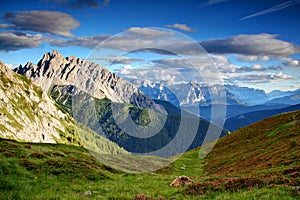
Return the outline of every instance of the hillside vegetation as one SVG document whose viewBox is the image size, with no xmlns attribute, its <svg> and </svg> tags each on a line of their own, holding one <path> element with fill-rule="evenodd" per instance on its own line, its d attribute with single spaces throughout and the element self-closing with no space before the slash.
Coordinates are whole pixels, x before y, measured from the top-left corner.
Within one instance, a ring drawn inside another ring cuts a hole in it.
<svg viewBox="0 0 300 200">
<path fill-rule="evenodd" d="M 208 155 L 205 159 L 205 165 L 203 166 L 205 173 L 207 180 L 192 186 L 187 190 L 189 194 L 204 194 L 208 191 L 238 191 L 241 189 L 266 188 L 273 188 L 282 185 L 288 188 L 293 188 L 298 191 L 297 193 L 299 196 L 300 174 L 300 110 L 294 112 L 286 113 L 266 119 L 241 129 L 223 138 L 219 139 L 213 150 Z M 205 146 L 201 151 L 205 152 Z"/>
<path fill-rule="evenodd" d="M 19 143 L 11 140 L 0 140 L 0 173 L 1 177 L 0 184 L 0 199 L 7 199 L 300 199 L 299 187 L 300 183 L 300 161 L 299 157 L 300 153 L 299 143 L 300 139 L 300 111 L 287 113 L 269 118 L 235 132 L 219 140 L 212 151 L 204 158 L 199 157 L 206 149 L 205 147 L 192 150 L 185 153 L 178 159 L 170 165 L 155 172 L 139 174 L 133 174 L 121 172 L 99 162 L 86 150 L 80 147 L 64 145 Z M 174 178 L 180 175 L 187 175 L 196 182 L 192 185 L 178 188 L 168 186 Z"/>
<path fill-rule="evenodd" d="M 110 140 L 125 148 L 127 151 L 135 153 L 146 153 L 158 150 L 170 143 L 178 132 L 180 125 L 182 130 L 193 130 L 193 126 L 197 124 L 195 137 L 189 149 L 192 149 L 201 146 L 204 140 L 207 131 L 210 125 L 216 132 L 220 132 L 221 137 L 227 134 L 227 131 L 203 119 L 184 111 L 182 111 L 171 104 L 163 101 L 156 101 L 156 103 L 164 107 L 167 112 L 167 115 L 155 112 L 129 104 L 121 103 L 113 103 L 108 99 L 98 99 L 86 94 L 75 94 L 73 89 L 69 89 L 74 86 L 54 86 L 51 91 L 51 97 L 64 109 L 71 114 L 75 115 L 77 120 L 92 127 L 97 133 L 103 134 Z M 139 138 L 126 133 L 126 129 L 130 129 L 126 123 L 126 116 L 127 112 L 134 123 L 139 126 L 140 130 L 138 128 L 135 132 L 139 134 Z M 165 117 L 166 121 L 161 130 L 153 136 L 147 136 L 153 130 L 147 130 L 147 126 L 153 118 L 154 127 L 161 127 L 160 124 Z M 160 154 L 160 156 L 165 157 L 173 156 L 179 153 L 176 148 L 184 143 L 183 141 L 177 142 L 173 151 L 166 152 L 166 154 Z M 112 106 L 117 107 L 117 112 L 113 114 Z M 124 123 L 123 128 L 119 127 Z M 116 123 L 116 118 L 118 118 L 118 123 Z M 180 123 L 184 121 L 189 123 Z M 158 118 L 154 118 L 155 114 Z"/>
</svg>

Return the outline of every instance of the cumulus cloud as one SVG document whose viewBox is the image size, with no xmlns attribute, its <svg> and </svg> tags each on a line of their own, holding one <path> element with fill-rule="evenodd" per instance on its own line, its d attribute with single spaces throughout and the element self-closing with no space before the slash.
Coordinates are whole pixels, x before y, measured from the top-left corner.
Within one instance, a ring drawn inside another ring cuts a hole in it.
<svg viewBox="0 0 300 200">
<path fill-rule="evenodd" d="M 14 13 L 9 12 L 4 15 L 3 20 L 10 23 L 9 27 L 18 30 L 26 30 L 39 32 L 50 33 L 56 35 L 68 37 L 72 37 L 73 35 L 71 32 L 72 29 L 76 29 L 79 25 L 79 22 L 70 15 L 65 13 L 60 12 L 43 10 L 37 11 L 25 11 Z"/>
<path fill-rule="evenodd" d="M 277 39 L 277 35 L 261 33 L 263 34 L 248 35 L 246 34 L 237 35 L 221 39 L 213 39 L 200 42 L 185 40 L 174 32 L 162 29 L 148 28 L 132 27 L 123 32 L 112 37 L 105 35 L 99 35 L 84 37 L 76 37 L 69 39 L 60 39 L 51 41 L 50 44 L 60 46 L 81 46 L 89 48 L 93 48 L 98 44 L 104 40 L 107 39 L 101 48 L 108 48 L 126 52 L 131 51 L 140 51 L 153 52 L 159 54 L 173 55 L 177 54 L 186 55 L 190 55 L 205 54 L 206 52 L 214 54 L 236 54 L 245 57 L 238 57 L 238 59 L 251 62 L 260 61 L 268 61 L 271 56 L 283 56 L 300 53 L 300 47 L 289 42 Z"/>
<path fill-rule="evenodd" d="M 23 49 L 34 48 L 38 46 L 42 43 L 44 39 L 42 35 L 40 34 L 34 34 L 36 35 L 31 34 L 27 34 L 19 32 L 0 32 L 0 51 L 5 51 L 5 52 L 18 50 Z"/>
<path fill-rule="evenodd" d="M 258 74 L 240 75 L 234 74 L 236 75 L 232 75 L 226 78 L 226 81 L 231 83 L 234 82 L 253 83 L 263 83 L 280 81 L 284 81 L 289 80 L 297 78 L 296 77 L 289 75 L 285 74 L 282 72 L 277 72 L 279 73 L 274 73 Z"/>
<path fill-rule="evenodd" d="M 263 67 L 259 64 L 255 64 L 249 67 L 250 66 L 240 66 L 232 64 L 228 58 L 224 56 L 216 55 L 211 55 L 206 57 L 188 58 L 167 58 L 155 60 L 152 61 L 153 63 L 167 66 L 178 70 L 183 69 L 193 68 L 199 70 L 203 72 L 214 71 L 213 68 L 217 69 L 217 71 L 224 74 L 232 73 L 234 73 L 261 72 L 271 70 L 282 70 L 282 67 L 278 66 L 275 66 Z"/>
<path fill-rule="evenodd" d="M 166 25 L 166 27 L 171 28 L 173 28 L 181 30 L 188 32 L 194 32 L 197 30 L 195 29 L 190 27 L 185 24 L 182 24 L 177 23 L 170 25 Z"/>
<path fill-rule="evenodd" d="M 164 43 L 173 43 L 163 39 L 173 35 L 173 31 L 163 30 L 151 28 L 132 27 L 121 33 L 113 36 L 105 35 L 98 35 L 82 37 L 76 37 L 68 39 L 54 39 L 49 43 L 53 46 L 62 46 L 60 47 L 69 46 L 77 46 L 86 47 L 92 49 L 105 40 L 106 40 L 104 44 L 103 42 L 101 48 L 115 49 L 115 50 L 127 52 L 133 49 L 137 51 L 143 51 L 156 52 L 160 54 L 169 54 L 161 48 Z M 148 46 L 150 48 L 144 48 Z M 158 47 L 156 49 L 152 47 Z"/>
<path fill-rule="evenodd" d="M 300 3 L 300 0 L 290 0 L 285 2 L 284 2 L 268 9 L 266 9 L 262 11 L 246 16 L 240 19 L 241 20 L 243 20 L 259 16 L 263 15 L 277 11 L 281 10 L 286 8 L 297 4 Z"/>
<path fill-rule="evenodd" d="M 50 45 L 55 46 L 63 47 L 70 46 L 77 46 L 84 47 L 92 49 L 96 47 L 99 43 L 110 37 L 106 35 L 97 35 L 95 36 L 80 37 L 76 37 L 69 39 L 51 39 L 49 42 Z"/>
<path fill-rule="evenodd" d="M 154 82 L 158 82 L 162 81 L 169 85 L 175 84 L 179 82 L 184 82 L 186 83 L 196 79 L 199 82 L 208 82 L 212 83 L 216 80 L 223 80 L 227 83 L 266 83 L 284 81 L 294 80 L 297 78 L 277 70 L 282 70 L 282 66 L 273 66 L 263 67 L 262 65 L 256 64 L 249 66 L 238 66 L 231 63 L 227 57 L 219 55 L 211 55 L 210 57 L 206 56 L 193 58 L 188 57 L 184 58 L 180 57 L 168 58 L 164 58 L 153 60 L 142 66 L 133 67 L 129 64 L 124 66 L 117 71 L 118 74 L 129 79 L 141 79 L 141 77 L 145 80 L 150 80 Z"/>
<path fill-rule="evenodd" d="M 277 35 L 271 34 L 262 33 L 260 34 L 256 34 L 252 35 L 242 34 L 229 37 L 228 38 L 207 40 L 200 43 L 208 52 L 216 54 L 237 54 L 246 55 L 267 56 L 274 55 L 274 56 L 295 54 L 300 52 L 300 47 L 293 44 L 292 43 L 277 39 Z"/>
<path fill-rule="evenodd" d="M 184 58 L 180 57 L 174 58 L 166 58 L 154 60 L 152 62 L 154 65 L 163 66 L 166 68 L 177 71 L 180 76 L 182 80 L 186 80 L 186 82 L 193 81 L 191 80 L 196 80 L 200 82 L 204 80 L 209 82 L 213 82 L 222 80 L 222 76 L 226 73 L 232 73 L 236 67 L 230 63 L 230 62 L 226 57 L 217 55 L 209 55 L 211 56 L 206 56 L 188 57 Z"/>
<path fill-rule="evenodd" d="M 183 58 L 166 58 L 162 59 L 154 60 L 152 62 L 156 64 L 164 65 L 169 67 L 176 68 L 189 68 L 194 67 L 191 64 L 187 59 Z"/>
<path fill-rule="evenodd" d="M 287 61 L 282 63 L 283 65 L 291 67 L 300 67 L 300 60 L 296 59 L 288 59 Z"/>
<path fill-rule="evenodd" d="M 163 30 L 158 29 L 154 28 L 146 28 L 136 27 L 132 27 L 126 30 L 126 36 L 129 37 L 137 37 L 143 39 L 153 39 L 162 38 L 162 36 L 169 35 L 173 35 L 173 31 Z"/>
<path fill-rule="evenodd" d="M 120 75 L 120 76 L 126 79 L 143 81 L 141 80 L 149 80 L 153 82 L 161 81 L 166 83 L 167 85 L 171 85 L 176 83 L 176 82 L 180 80 L 181 81 L 183 80 L 180 72 L 177 71 L 171 68 L 167 68 L 163 66 L 159 65 L 149 65 L 141 66 L 137 68 L 134 68 L 130 65 L 126 65 L 122 67 L 116 72 Z"/>
<path fill-rule="evenodd" d="M 278 65 L 279 66 L 276 66 L 272 65 L 267 68 L 270 70 L 283 70 L 283 68 L 282 67 Z"/>
<path fill-rule="evenodd" d="M 249 62 L 264 61 L 269 61 L 270 59 L 270 57 L 268 56 L 251 56 L 239 55 L 238 57 L 237 55 L 237 60 L 241 62 Z"/>
<path fill-rule="evenodd" d="M 262 66 L 258 64 L 254 64 L 253 66 L 249 67 L 245 66 L 237 67 L 235 71 L 236 72 L 238 73 L 245 72 L 265 71 L 266 69 L 262 67 Z"/>
<path fill-rule="evenodd" d="M 230 61 L 226 57 L 218 55 L 205 55 L 203 56 L 191 57 L 181 58 L 183 57 L 171 58 L 166 58 L 154 60 L 152 62 L 156 64 L 158 64 L 177 69 L 183 69 L 191 68 L 204 71 L 216 69 L 220 72 L 233 72 L 233 66 Z"/>
</svg>

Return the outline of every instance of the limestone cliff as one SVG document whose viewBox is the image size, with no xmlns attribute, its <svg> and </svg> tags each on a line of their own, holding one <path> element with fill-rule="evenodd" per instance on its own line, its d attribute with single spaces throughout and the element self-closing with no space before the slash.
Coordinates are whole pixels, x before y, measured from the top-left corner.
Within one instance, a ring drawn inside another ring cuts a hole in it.
<svg viewBox="0 0 300 200">
<path fill-rule="evenodd" d="M 99 99 L 107 98 L 114 102 L 129 103 L 143 108 L 155 110 L 161 112 L 163 112 L 159 106 L 155 104 L 153 100 L 147 97 L 134 85 L 127 81 L 122 79 L 117 75 L 111 72 L 98 64 L 72 56 L 64 58 L 58 51 L 54 50 L 51 55 L 49 52 L 44 54 L 43 58 L 39 61 L 37 65 L 29 62 L 23 67 L 21 66 L 15 69 L 16 72 L 31 79 L 46 92 L 50 91 L 52 86 L 57 85 L 72 85 L 88 93 L 92 96 Z"/>
</svg>

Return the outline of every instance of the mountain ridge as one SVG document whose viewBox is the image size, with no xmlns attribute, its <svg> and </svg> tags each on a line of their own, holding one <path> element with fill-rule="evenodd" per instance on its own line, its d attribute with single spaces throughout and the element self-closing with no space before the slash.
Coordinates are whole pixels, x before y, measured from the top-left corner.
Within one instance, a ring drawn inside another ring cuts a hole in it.
<svg viewBox="0 0 300 200">
<path fill-rule="evenodd" d="M 232 131 L 234 131 L 238 129 L 259 121 L 264 119 L 270 117 L 286 112 L 292 112 L 290 111 L 300 110 L 300 104 L 295 104 L 297 105 L 288 106 L 283 108 L 266 110 L 260 110 L 242 114 L 230 118 L 226 120 L 224 126 L 227 130 Z"/>
<path fill-rule="evenodd" d="M 46 92 L 50 91 L 52 86 L 57 85 L 71 85 L 75 86 L 79 89 L 82 90 L 99 99 L 107 98 L 114 102 L 125 103 L 129 103 L 143 108 L 155 110 L 164 114 L 164 111 L 158 106 L 157 106 L 153 100 L 147 97 L 134 85 L 122 79 L 117 75 L 109 71 L 98 64 L 72 56 L 64 58 L 57 50 L 53 50 L 52 53 L 48 52 L 44 54 L 43 58 L 39 61 L 37 65 L 29 62 L 24 66 L 17 67 L 14 71 L 31 79 Z"/>
</svg>

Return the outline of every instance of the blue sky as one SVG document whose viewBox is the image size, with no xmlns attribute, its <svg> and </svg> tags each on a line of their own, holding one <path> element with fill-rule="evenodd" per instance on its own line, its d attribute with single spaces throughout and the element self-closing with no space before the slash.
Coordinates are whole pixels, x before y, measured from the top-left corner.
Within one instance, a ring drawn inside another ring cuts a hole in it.
<svg viewBox="0 0 300 200">
<path fill-rule="evenodd" d="M 166 81 L 170 84 L 175 84 L 181 80 L 174 77 L 179 74 L 190 79 L 196 81 L 195 71 L 190 69 L 188 62 L 192 60 L 196 68 L 206 72 L 212 70 L 207 66 L 213 62 L 224 83 L 257 88 L 269 91 L 277 89 L 286 90 L 294 90 L 300 87 L 300 0 L 276 0 L 272 1 L 250 0 L 239 0 L 171 1 L 165 0 L 161 1 L 93 0 L 34 0 L 12 1 L 2 0 L 0 11 L 0 60 L 12 67 L 20 64 L 24 65 L 28 61 L 37 63 L 45 52 L 50 52 L 55 49 L 65 56 L 73 56 L 92 59 L 99 61 L 111 61 L 119 55 L 118 59 L 108 69 L 128 78 L 150 78 L 154 81 Z M 95 50 L 96 45 L 119 33 L 118 41 L 113 41 L 105 47 L 113 50 L 106 54 L 106 59 Z M 201 45 L 208 53 L 211 60 L 199 58 L 199 53 L 187 48 L 191 41 Z M 148 44 L 158 48 L 155 50 L 127 52 L 131 49 L 145 48 Z M 180 55 L 168 54 L 157 49 L 168 48 L 172 50 L 176 47 Z M 181 39 L 182 33 L 191 39 L 185 40 Z M 210 82 L 212 75 L 207 75 L 206 81 Z"/>
</svg>

